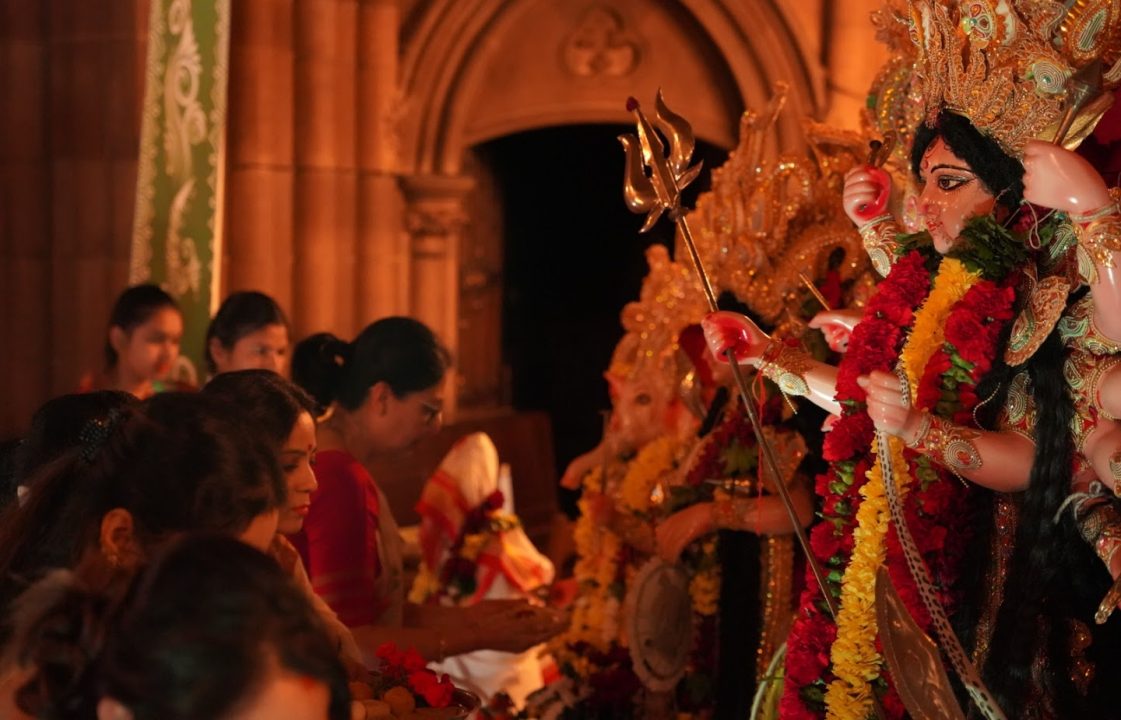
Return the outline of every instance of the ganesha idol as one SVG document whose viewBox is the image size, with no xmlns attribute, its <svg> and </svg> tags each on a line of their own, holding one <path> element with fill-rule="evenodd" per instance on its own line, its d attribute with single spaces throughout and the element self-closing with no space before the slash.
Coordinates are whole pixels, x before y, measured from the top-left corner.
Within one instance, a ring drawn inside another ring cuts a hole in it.
<svg viewBox="0 0 1121 720">
<path fill-rule="evenodd" d="M 835 619 L 821 601 L 821 589 L 810 581 L 788 641 L 782 718 L 904 716 L 898 689 L 910 680 L 888 673 L 878 640 L 874 583 L 881 566 L 918 626 L 938 640 L 956 675 L 976 672 L 1008 718 L 1114 717 L 1121 666 L 1121 622 L 1115 613 L 1121 569 L 1121 517 L 1117 495 L 1121 474 L 1121 275 L 1121 208 L 1100 175 L 1070 147 L 1093 130 L 1120 76 L 1121 13 L 1113 2 L 1073 2 L 912 2 L 899 21 L 909 24 L 917 52 L 915 71 L 926 112 L 909 148 L 920 231 L 906 234 L 884 207 L 891 190 L 889 177 L 874 167 L 858 167 L 846 176 L 843 202 L 882 281 L 848 334 L 838 313 L 816 320 L 835 340 L 847 335 L 847 351 L 837 368 L 814 360 L 794 346 L 772 340 L 745 316 L 715 312 L 702 323 L 712 354 L 756 369 L 791 394 L 804 396 L 838 417 L 824 444 L 831 470 L 816 481 L 823 520 L 810 531 L 813 552 L 828 572 L 827 590 L 840 600 Z M 953 653 L 938 619 L 947 617 L 967 658 Z M 888 508 L 891 490 L 904 498 L 900 518 Z M 906 561 L 910 551 L 922 558 L 920 572 Z"/>
</svg>

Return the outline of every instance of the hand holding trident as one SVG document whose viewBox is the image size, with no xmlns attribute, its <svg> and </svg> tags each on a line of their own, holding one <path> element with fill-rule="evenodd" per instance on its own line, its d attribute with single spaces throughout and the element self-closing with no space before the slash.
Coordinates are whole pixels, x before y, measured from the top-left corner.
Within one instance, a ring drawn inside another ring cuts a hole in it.
<svg viewBox="0 0 1121 720">
<path fill-rule="evenodd" d="M 665 106 L 660 90 L 656 96 L 653 126 L 644 114 L 635 98 L 627 98 L 627 108 L 636 118 L 637 135 L 627 134 L 618 137 L 626 152 L 626 169 L 624 181 L 624 196 L 629 209 L 637 214 L 648 213 L 641 232 L 651 229 L 664 212 L 676 223 L 695 267 L 711 312 L 719 311 L 716 296 L 697 249 L 681 206 L 681 190 L 694 181 L 700 172 L 701 163 L 689 166 L 695 143 L 690 124 Z M 759 417 L 743 372 L 730 351 L 727 359 L 764 462 L 790 519 L 793 530 L 822 593 L 829 612 L 835 619 L 837 612 L 836 602 L 828 588 L 823 570 L 811 550 L 808 539 L 795 511 L 792 499 L 779 471 L 773 447 L 762 432 Z M 655 128 L 669 141 L 668 153 Z"/>
</svg>

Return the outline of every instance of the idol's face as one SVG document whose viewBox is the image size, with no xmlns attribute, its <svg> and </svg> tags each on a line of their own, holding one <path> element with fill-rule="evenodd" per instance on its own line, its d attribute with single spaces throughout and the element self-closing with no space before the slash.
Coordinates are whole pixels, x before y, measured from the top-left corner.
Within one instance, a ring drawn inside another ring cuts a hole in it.
<svg viewBox="0 0 1121 720">
<path fill-rule="evenodd" d="M 995 205 L 994 196 L 966 162 L 954 154 L 939 137 L 932 142 L 923 157 L 920 167 L 920 176 L 923 186 L 918 198 L 918 209 L 923 226 L 930 233 L 936 250 L 943 254 L 949 252 L 958 241 L 963 228 L 971 218 L 990 213 Z"/>
</svg>

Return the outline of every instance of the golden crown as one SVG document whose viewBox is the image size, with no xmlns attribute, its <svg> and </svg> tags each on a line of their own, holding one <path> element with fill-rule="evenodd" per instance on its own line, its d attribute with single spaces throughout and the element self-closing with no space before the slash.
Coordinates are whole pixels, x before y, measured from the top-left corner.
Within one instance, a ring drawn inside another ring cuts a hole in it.
<svg viewBox="0 0 1121 720">
<path fill-rule="evenodd" d="M 997 140 L 1005 151 L 1019 157 L 1029 139 L 1055 140 L 1060 134 L 1065 145 L 1075 145 L 1090 132 L 1113 98 L 1108 91 L 1121 80 L 1120 54 L 1121 0 L 959 0 L 928 0 L 911 2 L 909 24 L 911 37 L 918 49 L 916 64 L 928 123 L 945 107 L 968 118 L 978 129 Z"/>
</svg>

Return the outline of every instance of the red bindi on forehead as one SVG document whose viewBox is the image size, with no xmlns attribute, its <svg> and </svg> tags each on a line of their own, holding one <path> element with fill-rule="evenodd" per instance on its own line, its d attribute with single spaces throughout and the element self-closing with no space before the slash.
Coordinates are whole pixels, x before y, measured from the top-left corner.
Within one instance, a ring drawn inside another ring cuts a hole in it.
<svg viewBox="0 0 1121 720">
<path fill-rule="evenodd" d="M 920 163 L 920 167 L 924 172 L 930 168 L 931 162 L 930 158 L 935 149 L 935 143 L 932 143 L 926 150 Z"/>
</svg>

